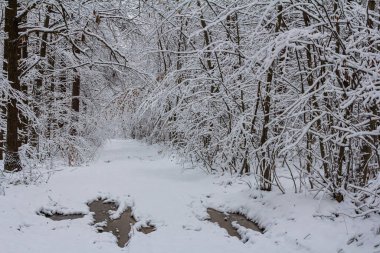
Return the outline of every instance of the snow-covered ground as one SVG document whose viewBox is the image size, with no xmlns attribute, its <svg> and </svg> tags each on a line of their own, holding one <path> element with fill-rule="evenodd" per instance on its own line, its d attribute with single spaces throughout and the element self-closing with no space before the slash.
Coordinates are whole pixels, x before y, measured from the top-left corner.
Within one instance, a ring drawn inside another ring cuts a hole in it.
<svg viewBox="0 0 380 253">
<path fill-rule="evenodd" d="M 372 253 L 380 252 L 380 217 L 374 215 L 367 219 L 359 218 L 353 219 L 341 214 L 337 217 L 331 214 L 347 212 L 347 203 L 339 204 L 327 199 L 314 199 L 308 193 L 292 194 L 290 189 L 285 196 L 276 190 L 269 193 L 263 193 L 248 187 L 247 178 L 241 179 L 228 176 L 208 176 L 200 169 L 186 169 L 168 155 L 163 155 L 159 146 L 153 146 L 130 140 L 113 140 L 107 144 L 97 160 L 88 166 L 76 168 L 66 168 L 53 174 L 46 183 L 30 185 L 4 185 L 4 193 L 0 198 L 0 253 L 7 253 L 93 253 L 100 252 L 105 253 L 120 252 L 143 253 L 157 252 L 168 253 L 192 253 L 197 252 L 214 253 L 230 253 L 251 252 L 266 253 L 279 252 L 283 253 L 304 252 L 354 252 Z M 111 233 L 97 233 L 95 228 L 91 226 L 92 218 L 86 203 L 99 197 L 109 198 L 120 203 L 120 210 L 131 205 L 135 216 L 141 222 L 149 222 L 157 227 L 156 232 L 146 235 L 134 229 L 128 246 L 120 249 L 116 243 L 116 239 Z M 252 231 L 241 231 L 248 240 L 245 244 L 236 238 L 228 236 L 226 231 L 220 228 L 215 224 L 205 220 L 207 207 L 211 207 L 224 211 L 240 211 L 256 221 L 266 230 L 264 234 Z M 76 213 L 80 212 L 88 214 L 83 218 L 74 220 L 53 221 L 37 214 L 42 208 L 53 212 Z"/>
</svg>

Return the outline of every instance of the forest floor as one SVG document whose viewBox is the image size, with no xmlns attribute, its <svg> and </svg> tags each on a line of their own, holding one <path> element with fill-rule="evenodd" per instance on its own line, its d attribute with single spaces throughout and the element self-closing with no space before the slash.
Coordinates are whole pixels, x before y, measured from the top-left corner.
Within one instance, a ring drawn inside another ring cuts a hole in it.
<svg viewBox="0 0 380 253">
<path fill-rule="evenodd" d="M 314 198 L 312 194 L 306 192 L 294 194 L 290 183 L 284 196 L 277 190 L 264 193 L 254 189 L 254 179 L 234 177 L 227 175 L 208 175 L 199 169 L 179 164 L 174 157 L 163 152 L 163 147 L 130 140 L 113 140 L 106 144 L 96 160 L 87 166 L 74 168 L 61 168 L 53 173 L 41 171 L 41 182 L 27 185 L 16 183 L 22 174 L 2 174 L 0 188 L 0 252 L 9 253 L 75 253 L 120 252 L 143 253 L 157 252 L 168 253 L 225 253 L 254 253 L 334 252 L 341 253 L 355 252 L 371 253 L 380 252 L 380 217 L 374 215 L 368 218 L 351 218 L 341 213 L 353 213 L 348 203 L 339 204 L 331 200 L 327 196 Z M 96 228 L 91 225 L 93 217 L 87 204 L 99 198 L 115 201 L 119 207 L 113 214 L 115 218 L 130 206 L 137 223 L 132 227 L 130 243 L 122 248 L 118 246 L 116 237 L 109 233 L 98 233 Z M 244 241 L 228 236 L 227 232 L 216 224 L 208 221 L 207 207 L 222 211 L 239 212 L 254 220 L 265 230 L 264 234 L 240 227 L 239 232 Z M 86 214 L 81 219 L 54 221 L 40 214 L 40 211 L 66 214 L 81 213 Z M 148 235 L 138 231 L 138 227 L 146 224 L 154 225 L 157 229 Z"/>
</svg>

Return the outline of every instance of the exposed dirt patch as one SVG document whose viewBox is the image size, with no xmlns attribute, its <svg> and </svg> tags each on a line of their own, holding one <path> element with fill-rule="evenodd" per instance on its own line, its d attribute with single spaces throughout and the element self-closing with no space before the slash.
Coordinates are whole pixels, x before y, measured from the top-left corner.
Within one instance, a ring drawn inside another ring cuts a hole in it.
<svg viewBox="0 0 380 253">
<path fill-rule="evenodd" d="M 214 209 L 209 208 L 208 207 L 207 212 L 209 215 L 212 222 L 216 223 L 222 228 L 226 229 L 228 233 L 230 236 L 234 236 L 240 239 L 241 241 L 241 236 L 237 231 L 237 229 L 233 227 L 232 223 L 235 222 L 241 226 L 258 232 L 263 233 L 263 229 L 260 228 L 257 224 L 252 221 L 248 219 L 243 215 L 236 213 L 225 213 L 218 211 Z"/>
<path fill-rule="evenodd" d="M 77 213 L 79 214 L 64 214 L 58 213 L 50 214 L 42 212 L 39 213 L 50 219 L 54 221 L 69 220 L 84 218 L 85 214 Z"/>
<path fill-rule="evenodd" d="M 119 247 L 123 247 L 126 245 L 130 238 L 129 234 L 131 230 L 133 225 L 137 223 L 136 219 L 133 217 L 131 208 L 129 208 L 122 213 L 118 219 L 110 219 L 110 211 L 115 211 L 118 209 L 118 205 L 114 202 L 105 201 L 104 199 L 98 199 L 88 204 L 91 213 L 93 213 L 94 221 L 93 225 L 95 225 L 99 233 L 106 232 L 111 232 L 117 239 L 117 243 Z M 51 213 L 42 210 L 38 213 L 54 221 L 69 220 L 82 218 L 86 215 L 81 213 L 73 214 Z M 156 230 L 155 226 L 149 225 L 146 227 L 142 227 L 137 230 L 143 233 L 148 234 Z"/>
<path fill-rule="evenodd" d="M 96 200 L 88 204 L 90 211 L 94 213 L 94 224 L 103 224 L 97 227 L 99 232 L 110 232 L 117 237 L 119 247 L 123 247 L 126 245 L 130 238 L 129 234 L 133 225 L 138 221 L 133 217 L 131 208 L 124 211 L 118 219 L 111 219 L 109 211 L 116 211 L 118 207 L 115 203 L 111 202 L 106 202 L 100 199 L 101 200 Z M 143 227 L 140 229 L 138 231 L 148 234 L 156 230 L 154 226 L 149 226 L 147 227 Z"/>
</svg>

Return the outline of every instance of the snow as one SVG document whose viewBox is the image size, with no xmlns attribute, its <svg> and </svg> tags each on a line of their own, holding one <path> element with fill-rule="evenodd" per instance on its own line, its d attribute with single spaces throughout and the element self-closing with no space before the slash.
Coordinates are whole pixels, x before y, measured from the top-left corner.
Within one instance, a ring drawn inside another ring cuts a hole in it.
<svg viewBox="0 0 380 253">
<path fill-rule="evenodd" d="M 165 154 L 161 146 L 145 144 L 134 140 L 112 140 L 104 147 L 96 161 L 84 167 L 63 168 L 51 176 L 47 182 L 28 185 L 21 184 L 17 185 L 7 183 L 10 175 L 3 177 L 4 194 L 0 196 L 0 252 L 13 253 L 43 253 L 47 252 L 64 253 L 128 252 L 137 253 L 180 253 L 205 252 L 209 253 L 278 252 L 286 253 L 301 252 L 364 252 L 380 252 L 380 216 L 373 215 L 368 218 L 351 218 L 342 214 L 337 217 L 332 214 L 350 212 L 348 203 L 339 204 L 326 198 L 314 198 L 309 193 L 293 194 L 289 191 L 284 195 L 278 191 L 264 192 L 249 188 L 245 181 L 254 179 L 233 177 L 229 175 L 207 175 L 199 168 L 192 169 L 186 168 L 177 162 L 174 156 Z M 138 222 L 134 227 L 129 244 L 124 249 L 117 246 L 115 237 L 109 233 L 97 233 L 95 227 L 91 226 L 92 216 L 86 203 L 99 197 L 119 202 L 119 209 L 113 214 L 114 218 L 130 205 Z M 248 216 L 265 228 L 264 234 L 249 230 L 234 224 L 248 242 L 243 242 L 234 237 L 229 237 L 226 231 L 206 219 L 208 206 L 223 211 L 238 211 Z M 54 221 L 37 214 L 41 210 L 64 213 L 85 213 L 84 218 L 72 220 Z M 149 223 L 158 227 L 155 232 L 146 235 L 137 231 L 137 226 Z"/>
</svg>

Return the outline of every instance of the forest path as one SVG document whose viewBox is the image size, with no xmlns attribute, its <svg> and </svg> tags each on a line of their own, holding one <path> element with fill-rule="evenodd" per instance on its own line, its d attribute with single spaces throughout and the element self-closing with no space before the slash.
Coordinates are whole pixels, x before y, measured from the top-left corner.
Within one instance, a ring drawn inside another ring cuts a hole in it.
<svg viewBox="0 0 380 253">
<path fill-rule="evenodd" d="M 185 169 L 172 157 L 163 154 L 163 147 L 156 145 L 149 145 L 133 140 L 112 140 L 107 143 L 98 156 L 97 160 L 86 166 L 74 168 L 64 168 L 52 174 L 46 182 L 30 185 L 5 185 L 4 194 L 0 191 L 0 253 L 117 253 L 121 252 L 140 253 L 275 253 L 306 253 L 330 252 L 351 253 L 363 252 L 380 253 L 379 230 L 380 219 L 377 215 L 366 219 L 352 219 L 343 215 L 335 216 L 331 213 L 349 212 L 349 203 L 338 203 L 330 199 L 314 199 L 309 193 L 294 194 L 291 181 L 284 186 L 288 192 L 284 195 L 275 189 L 271 192 L 262 192 L 248 187 L 249 183 L 254 184 L 255 178 L 207 175 L 200 169 Z M 91 225 L 93 217 L 87 204 L 99 198 L 112 200 L 118 203 L 119 209 L 113 214 L 117 216 L 130 206 L 137 221 L 132 231 L 128 246 L 121 248 L 117 245 L 117 238 L 110 233 L 97 233 L 97 229 Z M 264 234 L 239 227 L 239 234 L 248 242 L 244 243 L 235 237 L 230 237 L 225 230 L 206 220 L 208 207 L 224 211 L 243 213 L 257 221 L 265 230 Z M 38 214 L 40 211 L 66 214 L 83 213 L 85 217 L 72 220 L 54 221 Z M 138 231 L 138 226 L 149 224 L 156 226 L 156 231 L 146 234 Z M 26 172 L 14 175 L 8 174 L 8 181 L 14 181 Z"/>
<path fill-rule="evenodd" d="M 244 244 L 235 237 L 229 237 L 226 232 L 215 224 L 204 220 L 207 216 L 206 210 L 208 206 L 207 202 L 211 196 L 223 194 L 225 186 L 213 183 L 215 178 L 207 176 L 200 170 L 186 169 L 172 161 L 170 157 L 162 155 L 159 146 L 150 146 L 133 140 L 112 140 L 105 146 L 98 159 L 86 167 L 68 168 L 53 174 L 46 184 L 13 186 L 6 190 L 5 196 L 0 196 L 0 237 L 2 252 L 13 253 L 29 252 L 38 253 L 50 252 L 61 253 L 129 252 L 143 253 L 154 252 L 172 253 L 215 252 L 252 252 L 253 244 Z M 118 247 L 114 236 L 109 233 L 97 233 L 95 228 L 90 225 L 92 219 L 87 203 L 99 197 L 113 200 L 119 203 L 121 209 L 131 205 L 135 217 L 142 223 L 150 223 L 158 227 L 156 231 L 147 235 L 134 229 L 130 242 L 125 248 Z M 87 213 L 82 219 L 54 221 L 37 214 L 41 209 L 46 212 L 71 213 Z"/>
</svg>

